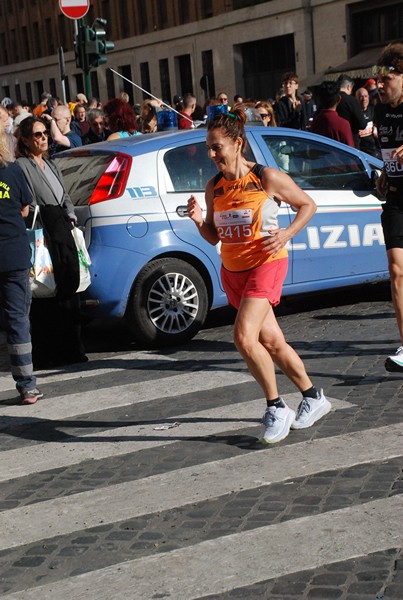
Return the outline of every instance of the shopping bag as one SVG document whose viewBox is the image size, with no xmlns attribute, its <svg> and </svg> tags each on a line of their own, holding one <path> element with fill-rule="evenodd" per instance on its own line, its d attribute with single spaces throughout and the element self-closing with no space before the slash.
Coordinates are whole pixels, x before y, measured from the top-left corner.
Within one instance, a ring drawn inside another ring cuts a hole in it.
<svg viewBox="0 0 403 600">
<path fill-rule="evenodd" d="M 77 292 L 81 292 L 87 289 L 91 283 L 91 279 L 89 269 L 91 262 L 89 254 L 86 246 L 83 232 L 77 227 L 72 228 L 72 233 L 77 249 L 79 262 L 80 276 L 80 282 L 78 287 Z"/>
<path fill-rule="evenodd" d="M 30 283 L 33 298 L 39 298 L 52 297 L 56 296 L 56 285 L 51 257 L 47 245 L 43 229 L 28 229 L 27 231 L 31 252 Z"/>
</svg>

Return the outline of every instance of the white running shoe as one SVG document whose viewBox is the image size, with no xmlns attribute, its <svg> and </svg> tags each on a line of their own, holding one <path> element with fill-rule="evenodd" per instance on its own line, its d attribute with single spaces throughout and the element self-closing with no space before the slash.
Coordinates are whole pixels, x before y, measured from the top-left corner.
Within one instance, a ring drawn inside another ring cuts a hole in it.
<svg viewBox="0 0 403 600">
<path fill-rule="evenodd" d="M 270 444 L 278 442 L 285 438 L 289 433 L 291 425 L 295 418 L 295 412 L 287 406 L 280 396 L 280 400 L 283 406 L 275 407 L 276 406 L 267 407 L 262 419 L 265 429 L 261 442 L 265 444 Z"/>
<path fill-rule="evenodd" d="M 403 346 L 400 346 L 396 351 L 395 355 L 389 356 L 385 361 L 385 369 L 390 372 L 403 372 Z"/>
<path fill-rule="evenodd" d="M 312 425 L 323 416 L 327 414 L 331 409 L 331 403 L 326 398 L 321 389 L 316 399 L 312 398 L 304 397 L 299 405 L 296 417 L 291 427 L 293 429 L 300 429 L 309 427 Z"/>
</svg>

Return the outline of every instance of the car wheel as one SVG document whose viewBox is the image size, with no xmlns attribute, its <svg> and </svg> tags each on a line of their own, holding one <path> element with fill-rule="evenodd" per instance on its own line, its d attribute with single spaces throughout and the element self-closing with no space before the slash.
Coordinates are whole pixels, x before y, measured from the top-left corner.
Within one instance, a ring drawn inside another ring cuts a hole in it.
<svg viewBox="0 0 403 600">
<path fill-rule="evenodd" d="M 162 258 L 151 262 L 145 266 L 136 279 L 131 294 L 126 314 L 131 331 L 137 341 L 149 347 L 168 346 L 183 343 L 193 338 L 202 326 L 206 318 L 208 309 L 208 296 L 206 286 L 200 274 L 194 267 L 182 260 L 171 258 Z"/>
</svg>

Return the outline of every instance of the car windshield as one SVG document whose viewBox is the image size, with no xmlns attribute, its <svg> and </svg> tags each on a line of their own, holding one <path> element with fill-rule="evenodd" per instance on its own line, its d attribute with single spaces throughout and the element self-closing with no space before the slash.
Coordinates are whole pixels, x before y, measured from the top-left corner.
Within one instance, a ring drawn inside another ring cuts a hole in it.
<svg viewBox="0 0 403 600">
<path fill-rule="evenodd" d="M 87 205 L 101 177 L 115 157 L 111 154 L 107 154 L 87 155 L 89 154 L 71 155 L 55 158 L 57 164 L 63 174 L 66 190 L 75 206 Z"/>
</svg>

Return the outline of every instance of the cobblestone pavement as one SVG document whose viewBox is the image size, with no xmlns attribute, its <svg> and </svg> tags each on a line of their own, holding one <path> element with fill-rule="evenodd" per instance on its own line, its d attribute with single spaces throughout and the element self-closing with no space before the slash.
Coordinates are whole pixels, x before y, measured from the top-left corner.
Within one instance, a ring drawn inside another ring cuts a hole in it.
<svg viewBox="0 0 403 600">
<path fill-rule="evenodd" d="M 92 323 L 85 332 L 90 362 L 78 368 L 37 373 L 46 398 L 32 407 L 17 406 L 2 336 L 0 348 L 0 422 L 2 459 L 0 469 L 0 597 L 4 600 L 124 599 L 217 600 L 250 599 L 301 600 L 402 600 L 403 596 L 403 480 L 403 404 L 402 375 L 387 373 L 382 362 L 398 345 L 396 325 L 388 292 L 384 286 L 283 302 L 277 317 L 287 338 L 301 356 L 316 386 L 323 387 L 335 410 L 308 430 L 293 431 L 282 443 L 263 449 L 258 442 L 264 399 L 232 344 L 232 312 L 228 309 L 212 315 L 207 326 L 189 345 L 149 352 L 135 346 L 122 323 Z M 279 389 L 291 404 L 299 401 L 291 383 L 279 372 Z"/>
</svg>

